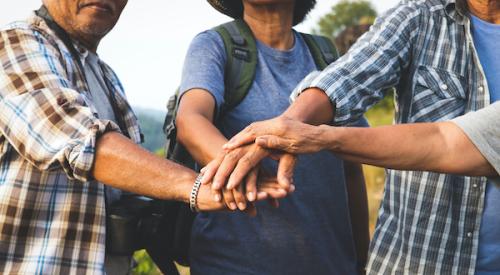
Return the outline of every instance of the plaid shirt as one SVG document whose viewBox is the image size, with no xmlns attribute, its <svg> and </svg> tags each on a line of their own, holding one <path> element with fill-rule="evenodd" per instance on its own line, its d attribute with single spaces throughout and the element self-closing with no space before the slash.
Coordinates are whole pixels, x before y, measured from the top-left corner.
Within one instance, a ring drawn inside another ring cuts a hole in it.
<svg viewBox="0 0 500 275">
<path fill-rule="evenodd" d="M 306 88 L 316 87 L 325 91 L 336 107 L 335 124 L 341 125 L 356 121 L 371 106 L 383 97 L 382 91 L 393 86 L 397 87 L 396 100 L 397 104 L 395 121 L 399 123 L 430 122 L 448 120 L 470 111 L 478 110 L 489 104 L 489 93 L 486 80 L 475 50 L 470 31 L 470 24 L 464 0 L 420 0 L 416 1 L 404 1 L 377 20 L 369 32 L 362 36 L 349 52 L 322 72 L 311 73 L 294 91 L 295 96 Z M 473 274 L 475 270 L 479 230 L 483 211 L 486 179 L 424 172 L 387 170 L 384 198 L 380 210 L 367 268 L 370 274 Z"/>
<path fill-rule="evenodd" d="M 0 274 L 104 274 L 105 236 L 105 208 L 104 187 L 92 179 L 90 173 L 94 158 L 96 138 L 107 131 L 119 131 L 119 127 L 113 122 L 98 119 L 92 103 L 88 99 L 88 88 L 75 61 L 66 47 L 47 26 L 41 18 L 34 15 L 26 22 L 13 23 L 0 31 L 0 210 Z M 117 99 L 117 104 L 126 126 L 128 134 L 135 142 L 140 142 L 140 132 L 136 118 L 125 99 L 122 86 L 113 71 L 106 64 L 101 64 L 104 75 Z M 83 61 L 88 51 L 75 43 Z"/>
</svg>

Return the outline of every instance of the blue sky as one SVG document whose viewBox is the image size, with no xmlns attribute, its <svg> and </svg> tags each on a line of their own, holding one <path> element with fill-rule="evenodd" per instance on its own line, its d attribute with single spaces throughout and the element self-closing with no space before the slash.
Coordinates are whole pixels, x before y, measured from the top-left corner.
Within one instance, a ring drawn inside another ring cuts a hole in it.
<svg viewBox="0 0 500 275">
<path fill-rule="evenodd" d="M 191 40 L 197 33 L 227 21 L 230 19 L 218 13 L 205 0 L 131 0 L 114 30 L 103 40 L 98 50 L 100 57 L 113 67 L 124 84 L 129 100 L 132 105 L 160 110 L 164 110 L 167 99 L 175 90 L 179 83 L 184 56 Z M 15 20 L 22 20 L 41 5 L 41 0 L 19 0 L 17 1 L 4 1 L 0 10 L 0 26 Z M 307 33 L 313 28 L 320 17 L 329 11 L 338 0 L 317 0 L 318 4 L 305 21 L 296 28 Z M 379 13 L 384 11 L 396 5 L 397 0 L 379 0 L 372 2 Z"/>
</svg>

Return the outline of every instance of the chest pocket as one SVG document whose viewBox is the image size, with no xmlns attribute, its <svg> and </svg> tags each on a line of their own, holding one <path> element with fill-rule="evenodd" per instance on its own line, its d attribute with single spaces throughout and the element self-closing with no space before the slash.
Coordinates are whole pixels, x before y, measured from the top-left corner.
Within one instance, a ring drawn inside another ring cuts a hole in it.
<svg viewBox="0 0 500 275">
<path fill-rule="evenodd" d="M 441 69 L 424 66 L 419 66 L 414 76 L 413 98 L 410 117 L 410 122 L 430 122 L 448 120 L 463 114 L 466 106 L 466 78 L 458 74 Z"/>
</svg>

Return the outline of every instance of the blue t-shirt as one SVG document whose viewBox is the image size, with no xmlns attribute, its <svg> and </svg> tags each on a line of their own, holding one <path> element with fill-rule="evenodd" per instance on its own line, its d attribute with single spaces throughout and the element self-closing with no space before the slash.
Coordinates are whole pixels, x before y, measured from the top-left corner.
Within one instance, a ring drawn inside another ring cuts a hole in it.
<svg viewBox="0 0 500 275">
<path fill-rule="evenodd" d="M 476 274 L 481 275 L 487 275 L 500 274 L 500 214 L 499 210 L 500 204 L 500 188 L 489 182 L 486 186 L 485 205 L 480 229 L 478 255 L 476 267 Z M 498 44 L 500 41 L 500 25 L 497 25 L 483 21 L 476 17 L 471 15 L 471 28 L 475 47 L 485 74 L 490 94 L 490 101 L 494 102 L 500 99 L 500 49 Z"/>
<path fill-rule="evenodd" d="M 355 252 L 350 221 L 342 161 L 326 151 L 315 154 L 300 156 L 294 174 L 294 180 L 297 190 L 289 197 L 282 200 L 278 209 L 271 208 L 267 202 L 258 202 L 258 216 L 253 218 L 241 213 L 204 213 L 197 216 L 192 229 L 191 266 L 192 274 L 211 274 L 215 275 L 230 274 L 329 274 L 355 274 L 356 266 Z M 289 95 L 294 88 L 307 74 L 316 69 L 313 59 L 303 39 L 295 32 L 295 42 L 293 48 L 287 51 L 279 51 L 257 41 L 258 63 L 254 82 L 247 96 L 238 106 L 224 115 L 220 120 L 219 127 L 225 136 L 229 138 L 253 122 L 273 118 L 283 113 L 289 107 Z M 190 46 L 185 62 L 180 91 L 187 91 L 194 88 L 206 89 L 215 99 L 218 111 L 224 102 L 224 70 L 226 55 L 222 38 L 214 31 L 206 31 L 196 36 Z M 277 167 L 275 161 L 265 160 L 262 166 L 275 173 Z"/>
</svg>

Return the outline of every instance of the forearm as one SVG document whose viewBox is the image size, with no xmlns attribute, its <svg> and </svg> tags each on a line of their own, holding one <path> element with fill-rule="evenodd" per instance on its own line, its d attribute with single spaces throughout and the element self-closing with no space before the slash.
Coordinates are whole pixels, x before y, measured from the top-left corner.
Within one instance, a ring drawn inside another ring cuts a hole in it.
<svg viewBox="0 0 500 275">
<path fill-rule="evenodd" d="M 285 111 L 283 115 L 290 118 L 313 125 L 328 124 L 333 120 L 334 108 L 329 98 L 322 90 L 314 88 L 306 90 L 300 94 L 291 106 Z"/>
<path fill-rule="evenodd" d="M 105 134 L 97 140 L 95 159 L 92 174 L 95 179 L 103 183 L 116 188 L 130 192 L 163 199 L 174 200 L 188 202 L 189 198 L 189 194 L 196 177 L 195 172 L 182 166 L 165 160 L 143 149 L 119 133 L 113 132 Z"/>
<path fill-rule="evenodd" d="M 400 170 L 421 170 L 472 175 L 492 175 L 494 170 L 460 129 L 452 123 L 446 122 L 444 123 L 426 123 L 388 126 L 373 128 L 338 128 L 322 126 L 323 133 L 321 138 L 328 148 L 347 160 Z"/>
<path fill-rule="evenodd" d="M 220 154 L 222 146 L 228 141 L 219 130 L 212 123 L 212 122 L 202 115 L 194 113 L 192 114 L 186 114 L 182 119 L 178 119 L 178 139 L 186 148 L 193 157 L 195 161 L 203 166 L 207 164 Z"/>
</svg>

